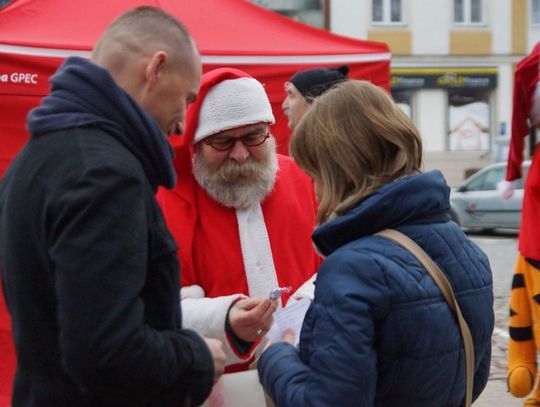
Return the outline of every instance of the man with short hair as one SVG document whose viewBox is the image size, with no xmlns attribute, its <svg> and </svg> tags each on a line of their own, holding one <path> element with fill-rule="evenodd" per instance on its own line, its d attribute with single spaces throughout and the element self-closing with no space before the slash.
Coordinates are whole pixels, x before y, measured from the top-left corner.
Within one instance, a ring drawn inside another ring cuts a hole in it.
<svg viewBox="0 0 540 407">
<path fill-rule="evenodd" d="M 261 343 L 261 338 L 271 326 L 273 313 L 297 288 L 314 274 L 320 262 L 310 238 L 315 225 L 316 204 L 311 180 L 290 158 L 276 153 L 276 141 L 269 131 L 274 119 L 269 101 L 262 84 L 242 71 L 230 68 L 220 68 L 203 75 L 198 100 L 188 109 L 186 131 L 176 147 L 175 167 L 180 180 L 172 190 L 160 190 L 158 197 L 170 230 L 178 242 L 178 255 L 182 268 L 182 306 L 186 325 L 202 334 L 222 339 L 227 357 L 227 371 L 245 370 L 256 359 L 255 351 Z M 268 298 L 272 288 L 291 286 L 291 291 L 276 301 Z"/>
<path fill-rule="evenodd" d="M 199 405 L 206 399 L 223 370 L 225 356 L 220 342 L 181 328 L 181 314 L 178 304 L 179 271 L 175 243 L 167 229 L 154 195 L 160 185 L 170 189 L 175 183 L 172 149 L 164 133 L 182 131 L 187 105 L 196 99 L 201 73 L 200 55 L 189 34 L 177 20 L 163 10 L 151 7 L 140 7 L 122 15 L 106 30 L 93 51 L 91 61 L 73 57 L 67 59 L 52 78 L 52 92 L 28 117 L 30 140 L 9 168 L 0 187 L 0 256 L 6 301 L 12 317 L 18 363 L 13 392 L 13 406 L 150 406 Z"/>
</svg>

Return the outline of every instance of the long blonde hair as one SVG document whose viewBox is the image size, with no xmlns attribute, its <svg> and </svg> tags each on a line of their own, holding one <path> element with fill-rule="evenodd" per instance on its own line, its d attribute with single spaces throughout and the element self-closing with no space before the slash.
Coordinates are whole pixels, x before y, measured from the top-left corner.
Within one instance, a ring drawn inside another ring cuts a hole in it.
<svg viewBox="0 0 540 407">
<path fill-rule="evenodd" d="M 333 217 L 346 213 L 360 201 L 384 185 L 398 178 L 420 171 L 422 160 L 422 144 L 420 135 L 412 122 L 395 103 L 386 91 L 366 81 L 350 80 L 339 84 L 316 100 L 295 129 L 290 144 L 290 152 L 297 162 L 315 181 L 319 196 L 318 222 L 322 223 Z"/>
</svg>

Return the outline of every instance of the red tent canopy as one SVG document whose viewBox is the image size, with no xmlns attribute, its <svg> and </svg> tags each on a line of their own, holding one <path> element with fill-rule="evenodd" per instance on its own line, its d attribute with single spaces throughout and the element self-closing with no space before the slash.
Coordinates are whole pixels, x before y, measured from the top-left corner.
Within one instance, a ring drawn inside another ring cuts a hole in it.
<svg viewBox="0 0 540 407">
<path fill-rule="evenodd" d="M 248 72 L 265 84 L 277 119 L 273 132 L 278 140 L 280 152 L 287 152 L 288 131 L 280 106 L 284 97 L 283 84 L 296 70 L 319 66 L 334 66 L 347 63 L 351 68 L 350 77 L 367 79 L 389 89 L 389 76 L 390 54 L 385 44 L 346 38 L 293 21 L 243 0 L 120 0 L 108 2 L 90 2 L 82 0 L 15 0 L 0 11 L 0 115 L 0 176 L 27 138 L 24 128 L 25 117 L 30 108 L 37 105 L 41 97 L 47 94 L 49 86 L 48 79 L 64 58 L 71 55 L 89 56 L 93 45 L 110 22 L 127 9 L 144 4 L 161 7 L 175 15 L 187 26 L 200 49 L 205 71 L 222 66 L 233 66 Z"/>
<path fill-rule="evenodd" d="M 39 104 L 40 99 L 48 93 L 50 77 L 65 57 L 73 55 L 88 57 L 93 46 L 108 24 L 127 9 L 142 5 L 151 5 L 163 8 L 178 17 L 188 27 L 200 50 L 205 71 L 222 66 L 232 66 L 246 71 L 264 83 L 270 98 L 276 119 L 272 131 L 278 141 L 280 152 L 286 153 L 289 131 L 280 106 L 284 97 L 283 85 L 297 70 L 311 67 L 349 64 L 351 78 L 362 78 L 389 89 L 390 71 L 390 52 L 385 44 L 346 38 L 293 21 L 243 0 L 118 0 L 106 2 L 92 2 L 85 0 L 15 0 L 0 11 L 0 177 L 28 137 L 24 127 L 28 111 Z M 12 359 L 6 360 L 2 349 L 11 341 L 9 321 L 0 297 L 0 394 L 0 407 L 7 403 L 11 379 Z"/>
</svg>

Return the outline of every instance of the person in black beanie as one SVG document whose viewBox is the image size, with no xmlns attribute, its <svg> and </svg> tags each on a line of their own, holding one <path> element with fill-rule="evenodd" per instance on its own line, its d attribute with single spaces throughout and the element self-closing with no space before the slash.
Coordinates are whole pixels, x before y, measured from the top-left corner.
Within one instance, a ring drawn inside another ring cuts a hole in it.
<svg viewBox="0 0 540 407">
<path fill-rule="evenodd" d="M 324 93 L 331 88 L 337 83 L 347 80 L 349 68 L 346 64 L 341 66 L 333 68 L 314 68 L 296 72 L 285 85 L 286 97 L 282 105 L 283 110 L 288 119 L 288 126 L 293 129 L 309 108 L 314 99 Z"/>
</svg>

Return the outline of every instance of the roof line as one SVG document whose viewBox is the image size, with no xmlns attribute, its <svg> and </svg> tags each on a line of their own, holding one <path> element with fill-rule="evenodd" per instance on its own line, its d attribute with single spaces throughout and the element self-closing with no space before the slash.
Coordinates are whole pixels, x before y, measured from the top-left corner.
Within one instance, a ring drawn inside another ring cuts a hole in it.
<svg viewBox="0 0 540 407">
<path fill-rule="evenodd" d="M 247 56 L 237 55 L 201 55 L 203 64 L 237 64 L 254 65 L 263 63 L 279 65 L 284 64 L 304 64 L 343 63 L 366 62 L 389 61 L 391 58 L 391 53 L 381 53 L 355 54 L 315 55 L 251 55 Z M 65 58 L 71 56 L 77 56 L 90 58 L 91 52 L 89 51 L 33 47 L 17 46 L 0 44 L 0 53 L 9 53 L 13 54 L 39 56 L 57 58 Z"/>
<path fill-rule="evenodd" d="M 208 64 L 239 64 L 254 65 L 263 63 L 266 64 L 286 65 L 295 64 L 313 64 L 336 63 L 374 62 L 381 61 L 390 61 L 391 57 L 391 53 L 373 53 L 369 54 L 344 54 L 322 55 L 282 55 L 270 56 L 266 55 L 252 56 L 236 56 L 202 55 L 202 62 Z"/>
</svg>

